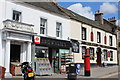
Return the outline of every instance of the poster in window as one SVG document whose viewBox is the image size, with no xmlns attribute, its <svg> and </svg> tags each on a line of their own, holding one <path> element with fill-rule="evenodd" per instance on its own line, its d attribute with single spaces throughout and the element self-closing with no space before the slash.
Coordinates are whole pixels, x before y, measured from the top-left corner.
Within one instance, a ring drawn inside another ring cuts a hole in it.
<svg viewBox="0 0 120 80">
<path fill-rule="evenodd" d="M 79 44 L 78 40 L 75 40 L 71 39 L 72 43 L 72 52 L 77 53 L 79 53 Z"/>
</svg>

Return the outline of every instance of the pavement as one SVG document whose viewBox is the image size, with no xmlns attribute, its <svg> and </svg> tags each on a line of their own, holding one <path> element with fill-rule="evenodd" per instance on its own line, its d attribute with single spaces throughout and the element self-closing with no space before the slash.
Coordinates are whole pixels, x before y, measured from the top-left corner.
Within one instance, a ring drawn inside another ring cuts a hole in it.
<svg viewBox="0 0 120 80">
<path fill-rule="evenodd" d="M 116 66 L 103 67 L 99 67 L 91 68 L 91 76 L 86 76 L 88 77 L 84 76 L 84 70 L 82 69 L 80 73 L 77 77 L 77 80 L 81 80 L 85 79 L 85 80 L 89 79 L 90 80 L 90 79 L 93 80 L 98 80 L 96 79 L 101 80 L 101 79 L 104 80 L 108 80 L 106 79 L 111 80 L 120 80 L 120 66 L 119 68 L 116 64 Z M 67 74 L 63 73 L 61 74 L 54 74 L 50 76 L 36 76 L 36 79 L 34 80 L 67 80 Z M 4 80 L 23 80 L 23 77 L 21 76 L 14 76 L 13 78 L 7 79 L 1 79 Z"/>
</svg>

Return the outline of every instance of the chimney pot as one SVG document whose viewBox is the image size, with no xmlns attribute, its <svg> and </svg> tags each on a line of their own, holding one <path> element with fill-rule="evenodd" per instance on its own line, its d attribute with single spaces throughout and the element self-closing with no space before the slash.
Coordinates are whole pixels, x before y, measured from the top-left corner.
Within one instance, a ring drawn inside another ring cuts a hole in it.
<svg viewBox="0 0 120 80">
<path fill-rule="evenodd" d="M 114 24 L 116 24 L 116 18 L 114 17 L 110 18 L 109 17 L 108 21 Z"/>
<path fill-rule="evenodd" d="M 99 12 L 101 11 L 100 10 L 96 11 L 95 17 L 95 21 L 96 21 L 101 24 L 103 24 L 103 13 Z"/>
<path fill-rule="evenodd" d="M 98 10 L 98 13 L 100 13 L 100 10 Z"/>
</svg>

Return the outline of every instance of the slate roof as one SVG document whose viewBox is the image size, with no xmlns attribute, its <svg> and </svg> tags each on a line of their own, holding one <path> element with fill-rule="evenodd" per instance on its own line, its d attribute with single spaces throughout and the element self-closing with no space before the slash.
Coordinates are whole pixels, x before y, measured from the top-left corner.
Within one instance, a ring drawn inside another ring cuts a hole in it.
<svg viewBox="0 0 120 80">
<path fill-rule="evenodd" d="M 98 28 L 105 31 L 110 33 L 115 34 L 115 32 L 112 32 L 114 27 L 114 29 L 117 28 L 117 26 L 111 23 L 104 19 L 103 20 L 111 25 L 112 26 L 107 26 L 103 24 L 99 24 L 98 22 L 87 18 L 77 14 L 78 13 L 75 13 L 72 11 L 59 6 L 67 15 L 69 15 L 70 18 L 78 21 L 79 22 L 81 22 L 92 26 L 93 27 Z"/>
<path fill-rule="evenodd" d="M 83 16 L 79 15 L 76 13 L 72 11 L 62 7 L 58 5 L 53 2 L 24 2 L 32 5 L 33 5 L 37 7 L 43 8 L 44 9 L 50 12 L 56 13 L 61 15 L 64 16 L 69 16 L 69 18 L 75 20 L 79 22 L 81 22 L 85 24 L 91 25 L 93 27 L 98 28 L 105 31 L 110 33 L 115 34 L 115 32 L 112 32 L 113 28 L 117 28 L 117 26 L 111 23 L 104 19 L 104 21 L 111 25 L 112 26 L 107 26 L 103 24 L 99 24 L 98 22 L 87 18 Z"/>
<path fill-rule="evenodd" d="M 56 13 L 64 16 L 68 16 L 63 12 L 62 12 L 60 8 L 58 8 L 54 2 L 26 2 L 24 3 L 30 4 L 39 8 L 41 8 L 50 12 Z"/>
</svg>

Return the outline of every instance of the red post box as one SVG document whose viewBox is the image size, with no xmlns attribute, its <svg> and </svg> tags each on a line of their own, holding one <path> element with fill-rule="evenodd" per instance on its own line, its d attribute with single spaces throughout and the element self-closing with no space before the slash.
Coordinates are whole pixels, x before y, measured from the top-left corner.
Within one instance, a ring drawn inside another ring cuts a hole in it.
<svg viewBox="0 0 120 80">
<path fill-rule="evenodd" d="M 86 53 L 84 57 L 84 66 L 85 72 L 84 70 L 85 74 L 84 72 L 85 76 L 90 76 L 90 49 L 88 47 L 86 50 Z"/>
</svg>

